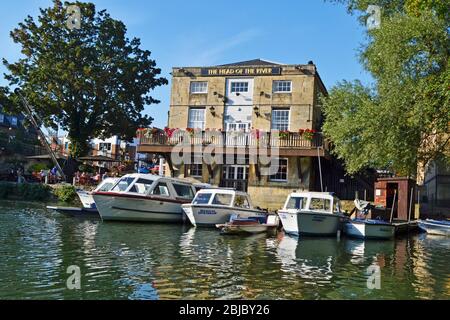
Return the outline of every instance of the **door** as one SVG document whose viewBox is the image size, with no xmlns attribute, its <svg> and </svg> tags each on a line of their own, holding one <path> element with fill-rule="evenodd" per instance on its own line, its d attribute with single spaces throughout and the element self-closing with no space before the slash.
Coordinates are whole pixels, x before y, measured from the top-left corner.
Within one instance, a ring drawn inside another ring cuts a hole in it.
<svg viewBox="0 0 450 320">
<path fill-rule="evenodd" d="M 248 170 L 248 166 L 242 165 L 228 165 L 223 167 L 223 173 L 221 186 L 228 188 L 234 188 L 239 191 L 247 192 Z"/>
</svg>

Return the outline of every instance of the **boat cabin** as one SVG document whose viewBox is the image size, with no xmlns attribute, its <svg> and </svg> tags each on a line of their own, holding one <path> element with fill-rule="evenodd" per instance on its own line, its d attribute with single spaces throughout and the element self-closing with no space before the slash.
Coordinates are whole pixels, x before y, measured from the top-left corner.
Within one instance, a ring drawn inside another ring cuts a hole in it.
<svg viewBox="0 0 450 320">
<path fill-rule="evenodd" d="M 149 174 L 130 174 L 122 177 L 114 186 L 110 191 L 114 193 L 122 193 L 133 194 L 143 196 L 149 196 L 154 195 L 160 197 L 166 197 L 174 199 L 179 199 L 191 201 L 194 198 L 196 191 L 195 187 L 190 182 L 179 179 L 165 177 Z"/>
<path fill-rule="evenodd" d="M 324 213 L 342 213 L 340 199 L 336 197 L 333 193 L 319 192 L 294 192 L 289 195 L 287 199 L 283 208 L 283 211 L 304 211 Z"/>
<path fill-rule="evenodd" d="M 192 203 L 194 205 L 205 205 L 220 206 L 242 208 L 249 209 L 253 209 L 250 197 L 247 193 L 230 189 L 217 188 L 215 189 L 205 189 L 198 191 Z"/>
</svg>

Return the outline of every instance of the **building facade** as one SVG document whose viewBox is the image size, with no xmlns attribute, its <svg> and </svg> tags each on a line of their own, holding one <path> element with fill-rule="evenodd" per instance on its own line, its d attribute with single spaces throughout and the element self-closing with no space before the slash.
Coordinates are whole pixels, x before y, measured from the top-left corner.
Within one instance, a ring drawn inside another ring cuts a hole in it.
<svg viewBox="0 0 450 320">
<path fill-rule="evenodd" d="M 192 131 L 201 132 L 199 140 L 191 142 L 201 148 L 193 148 L 190 164 L 172 164 L 171 153 L 178 138 L 168 137 L 153 136 L 141 137 L 137 152 L 163 154 L 168 163 L 168 174 L 177 177 L 190 179 L 223 187 L 231 187 L 249 192 L 254 202 L 259 206 L 271 209 L 279 209 L 289 193 L 295 190 L 324 190 L 333 191 L 331 184 L 325 185 L 326 179 L 320 179 L 321 168 L 332 171 L 333 165 L 327 144 L 320 133 L 323 117 L 319 97 L 328 93 L 313 62 L 304 65 L 284 65 L 259 59 L 212 67 L 193 67 L 173 68 L 172 77 L 172 90 L 168 124 L 169 132 L 176 129 Z M 277 148 L 277 169 L 269 175 L 262 174 L 264 165 L 250 160 L 252 148 L 262 145 L 263 140 L 272 148 Z M 208 165 L 198 153 L 215 146 L 220 147 L 213 151 L 224 159 Z M 210 138 L 212 132 L 220 132 L 222 136 L 219 142 Z M 338 182 L 345 177 L 336 175 L 333 179 Z M 264 139 L 258 137 L 260 131 L 265 133 Z"/>
</svg>

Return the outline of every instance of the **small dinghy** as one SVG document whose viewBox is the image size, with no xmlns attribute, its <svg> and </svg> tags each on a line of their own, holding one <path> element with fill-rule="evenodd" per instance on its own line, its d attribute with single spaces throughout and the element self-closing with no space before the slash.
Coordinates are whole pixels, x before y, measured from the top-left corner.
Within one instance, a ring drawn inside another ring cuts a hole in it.
<svg viewBox="0 0 450 320">
<path fill-rule="evenodd" d="M 258 217 L 240 218 L 239 215 L 233 215 L 230 219 L 230 221 L 224 224 L 217 224 L 216 227 L 221 230 L 222 234 L 251 234 L 264 233 L 270 231 L 276 230 L 279 225 L 279 219 L 276 215 L 272 214 L 265 217 Z"/>
<path fill-rule="evenodd" d="M 351 237 L 367 239 L 391 239 L 395 236 L 396 228 L 394 224 L 384 221 L 380 220 L 368 219 L 353 219 L 355 220 L 350 220 L 344 224 L 344 230 L 345 234 Z"/>
<path fill-rule="evenodd" d="M 418 224 L 419 224 L 419 228 L 429 234 L 446 236 L 450 236 L 450 221 L 436 220 L 429 219 L 425 220 L 420 220 Z"/>
</svg>

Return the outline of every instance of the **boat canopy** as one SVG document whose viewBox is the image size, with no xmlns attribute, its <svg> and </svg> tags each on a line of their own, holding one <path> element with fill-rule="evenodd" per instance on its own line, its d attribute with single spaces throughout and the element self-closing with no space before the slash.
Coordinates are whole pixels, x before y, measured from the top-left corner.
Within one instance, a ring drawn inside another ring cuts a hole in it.
<svg viewBox="0 0 450 320">
<path fill-rule="evenodd" d="M 333 193 L 319 192 L 296 192 L 290 194 L 287 199 L 284 206 L 283 210 L 308 211 L 312 211 L 316 212 L 325 213 L 341 212 L 341 206 L 340 201 Z"/>
<path fill-rule="evenodd" d="M 235 207 L 251 209 L 253 208 L 249 195 L 247 193 L 238 191 L 231 189 L 215 188 L 213 189 L 203 189 L 197 192 L 196 196 L 192 202 L 193 205 L 214 205 L 230 207 Z"/>
<path fill-rule="evenodd" d="M 192 200 L 195 194 L 195 189 L 191 182 L 178 179 L 170 178 L 149 174 L 130 174 L 122 177 L 114 186 L 111 190 L 111 192 L 136 194 L 141 195 L 154 195 L 166 197 L 187 199 Z"/>
</svg>

